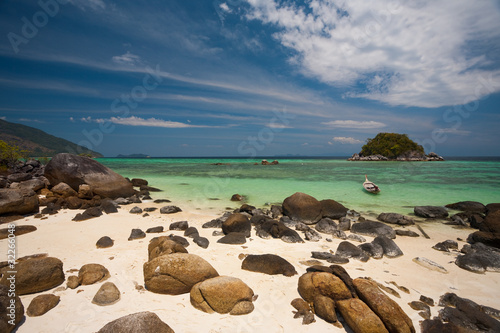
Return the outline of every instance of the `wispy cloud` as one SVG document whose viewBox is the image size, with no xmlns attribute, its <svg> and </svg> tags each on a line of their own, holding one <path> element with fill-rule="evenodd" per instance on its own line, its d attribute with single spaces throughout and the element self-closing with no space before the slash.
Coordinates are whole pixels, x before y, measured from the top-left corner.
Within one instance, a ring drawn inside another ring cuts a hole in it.
<svg viewBox="0 0 500 333">
<path fill-rule="evenodd" d="M 82 121 L 87 122 L 91 121 L 99 123 L 110 122 L 114 124 L 130 126 L 154 127 L 171 128 L 217 128 L 222 126 L 195 125 L 179 122 L 164 120 L 156 118 L 147 118 L 147 119 L 134 116 L 129 117 L 112 117 L 108 119 L 101 118 L 99 119 L 91 119 L 91 117 L 83 118 L 82 117 Z"/>
<path fill-rule="evenodd" d="M 475 90 L 482 80 L 492 75 L 494 82 L 500 82 L 500 70 L 493 65 L 496 56 L 484 54 L 483 46 L 498 42 L 500 35 L 500 7 L 495 1 L 473 2 L 467 0 L 447 1 L 426 0 L 415 2 L 366 1 L 362 0 L 340 1 L 310 0 L 305 6 L 271 0 L 246 0 L 253 7 L 246 17 L 271 24 L 280 30 L 274 36 L 282 45 L 296 51 L 290 60 L 305 75 L 337 87 L 350 88 L 349 97 L 360 97 L 384 102 L 393 105 L 428 107 L 461 104 L 500 91 L 499 83 L 490 89 Z"/>
<path fill-rule="evenodd" d="M 126 53 L 120 56 L 113 56 L 112 59 L 113 62 L 122 65 L 132 66 L 139 65 L 142 63 L 140 56 L 130 53 L 130 51 L 127 51 Z"/>
<path fill-rule="evenodd" d="M 339 128 L 363 129 L 370 129 L 381 128 L 386 126 L 386 124 L 380 122 L 372 121 L 365 121 L 345 120 L 334 120 L 336 121 L 322 122 L 322 124 L 330 127 Z"/>
<path fill-rule="evenodd" d="M 451 134 L 461 135 L 465 136 L 471 134 L 471 132 L 466 130 L 462 130 L 455 128 L 439 128 L 435 130 L 438 131 L 436 132 Z"/>
<path fill-rule="evenodd" d="M 35 119 L 21 118 L 19 119 L 18 120 L 18 121 L 25 122 L 43 123 L 46 123 L 43 121 Z"/>
<path fill-rule="evenodd" d="M 363 142 L 357 139 L 350 137 L 335 137 L 331 140 L 334 142 L 337 142 L 341 144 L 358 144 L 363 143 Z M 330 141 L 329 144 L 332 144 Z"/>
</svg>

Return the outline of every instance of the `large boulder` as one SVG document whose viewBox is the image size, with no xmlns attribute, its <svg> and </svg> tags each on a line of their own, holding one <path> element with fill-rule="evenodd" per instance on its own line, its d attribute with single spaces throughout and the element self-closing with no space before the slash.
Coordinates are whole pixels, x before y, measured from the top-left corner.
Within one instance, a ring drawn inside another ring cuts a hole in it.
<svg viewBox="0 0 500 333">
<path fill-rule="evenodd" d="M 137 193 L 133 188 L 132 184 L 120 175 L 96 161 L 90 158 L 64 153 L 55 155 L 46 166 L 44 175 L 53 187 L 61 182 L 65 183 L 78 193 L 80 184 L 88 184 L 92 189 L 94 194 L 107 198 L 129 197 Z"/>
<path fill-rule="evenodd" d="M 194 285 L 190 292 L 190 300 L 192 305 L 199 310 L 209 313 L 216 312 L 222 314 L 240 315 L 247 314 L 253 311 L 254 307 L 253 302 L 254 291 L 241 280 L 233 277 L 223 276 L 218 276 L 201 282 Z"/>
<path fill-rule="evenodd" d="M 283 214 L 289 217 L 293 220 L 300 221 L 306 224 L 313 224 L 319 221 L 322 217 L 322 211 L 323 207 L 320 201 L 309 195 L 299 192 L 298 192 L 287 198 L 283 201 L 282 209 L 283 207 Z"/>
<path fill-rule="evenodd" d="M 393 240 L 396 236 L 395 230 L 389 226 L 381 222 L 373 221 L 365 221 L 363 222 L 354 223 L 351 228 L 351 232 L 359 234 L 368 236 L 375 237 L 382 235 L 387 237 Z"/>
<path fill-rule="evenodd" d="M 18 214 L 22 215 L 27 214 L 34 213 L 38 212 L 39 208 L 39 204 L 38 197 L 35 192 L 31 190 L 15 189 L 0 189 L 0 215 L 7 214 Z"/>
<path fill-rule="evenodd" d="M 175 332 L 154 313 L 150 312 L 141 312 L 122 317 L 110 322 L 100 329 L 97 333 L 144 333 L 148 332 L 163 333 L 173 333 Z"/>
<path fill-rule="evenodd" d="M 345 217 L 347 214 L 348 209 L 341 204 L 334 200 L 330 199 L 325 199 L 327 200 L 322 200 L 320 201 L 322 208 L 322 216 L 325 217 L 332 219 L 340 219 L 341 217 Z"/>
<path fill-rule="evenodd" d="M 331 273 L 325 272 L 308 272 L 300 277 L 298 283 L 298 290 L 303 299 L 309 302 L 313 302 L 316 296 L 320 295 L 328 297 L 335 301 L 344 299 L 351 298 L 351 293 L 347 287 L 341 279 Z"/>
<path fill-rule="evenodd" d="M 389 333 L 381 320 L 362 300 L 355 298 L 341 300 L 336 302 L 337 308 L 348 325 L 354 333 L 364 333 L 368 332 L 373 333 Z"/>
<path fill-rule="evenodd" d="M 247 216 L 243 214 L 239 213 L 234 213 L 228 217 L 226 221 L 223 222 L 222 227 L 222 231 L 226 234 L 233 232 L 243 233 L 247 237 L 251 237 L 251 223 Z"/>
<path fill-rule="evenodd" d="M 109 272 L 102 264 L 86 264 L 81 267 L 78 274 L 78 280 L 80 285 L 90 285 L 107 279 L 111 276 Z"/>
<path fill-rule="evenodd" d="M 15 266 L 16 270 L 15 278 L 16 286 L 16 294 L 23 295 L 45 291 L 60 285 L 65 281 L 65 277 L 63 269 L 63 263 L 59 259 L 51 257 L 36 257 L 18 261 Z M 13 275 L 7 272 L 11 270 L 8 265 L 0 271 L 2 277 L 0 280 L 0 284 L 10 286 L 10 279 Z"/>
<path fill-rule="evenodd" d="M 480 243 L 500 249 L 500 233 L 495 233 L 479 231 L 476 231 L 468 236 L 467 241 L 472 244 L 476 243 Z"/>
<path fill-rule="evenodd" d="M 376 218 L 380 221 L 393 224 L 404 225 L 413 225 L 414 223 L 413 219 L 404 215 L 395 213 L 382 213 Z"/>
<path fill-rule="evenodd" d="M 489 213 L 488 213 L 483 222 L 480 226 L 480 231 L 488 232 L 493 233 L 500 233 L 500 210 Z"/>
<path fill-rule="evenodd" d="M 414 333 L 415 331 L 412 321 L 396 302 L 390 298 L 380 290 L 376 283 L 366 279 L 361 278 L 353 279 L 353 284 L 359 298 L 365 302 L 382 321 L 389 332 L 410 333 Z"/>
<path fill-rule="evenodd" d="M 144 264 L 143 269 L 146 289 L 156 293 L 165 294 L 176 295 L 188 293 L 194 285 L 207 279 L 219 276 L 216 270 L 206 261 L 197 255 L 184 253 L 172 253 L 174 254 L 159 256 Z"/>
<path fill-rule="evenodd" d="M 445 218 L 449 215 L 447 210 L 445 207 L 439 206 L 416 206 L 415 208 L 414 206 L 414 211 L 415 215 L 420 217 L 427 218 Z"/>
<path fill-rule="evenodd" d="M 482 203 L 473 201 L 461 201 L 463 202 L 458 202 L 446 205 L 445 207 L 453 210 L 466 211 L 472 212 L 483 213 L 485 212 L 486 208 Z"/>
<path fill-rule="evenodd" d="M 272 275 L 281 274 L 287 276 L 293 276 L 297 273 L 293 265 L 283 258 L 279 256 L 272 254 L 264 254 L 262 255 L 249 255 L 243 260 L 241 268 L 245 270 L 267 274 Z"/>
<path fill-rule="evenodd" d="M 24 315 L 24 307 L 18 295 L 11 297 L 9 290 L 10 286 L 0 284 L 0 332 L 9 333 L 15 329 L 23 319 Z"/>
</svg>

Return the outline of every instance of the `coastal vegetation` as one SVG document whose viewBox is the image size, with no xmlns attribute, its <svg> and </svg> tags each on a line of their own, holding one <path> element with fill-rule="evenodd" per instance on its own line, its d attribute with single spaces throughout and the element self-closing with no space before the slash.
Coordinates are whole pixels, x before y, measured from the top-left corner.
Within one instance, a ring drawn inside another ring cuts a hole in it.
<svg viewBox="0 0 500 333">
<path fill-rule="evenodd" d="M 362 148 L 360 155 L 366 156 L 379 154 L 388 158 L 393 159 L 411 152 L 419 153 L 423 155 L 424 151 L 423 147 L 409 138 L 407 134 L 389 133 L 379 133 L 374 139 L 368 139 L 366 144 Z"/>
<path fill-rule="evenodd" d="M 18 161 L 24 159 L 28 159 L 29 151 L 21 149 L 21 148 L 15 145 L 11 145 L 3 140 L 0 140 L 0 168 L 6 168 L 12 166 Z"/>
<path fill-rule="evenodd" d="M 67 152 L 77 154 L 88 154 L 93 157 L 102 157 L 102 154 L 91 150 L 83 146 L 81 146 L 69 141 L 49 134 L 41 130 L 28 126 L 10 122 L 0 119 L 0 140 L 7 142 L 11 145 L 19 147 L 23 151 L 30 151 L 29 156 L 40 157 L 51 157 L 59 153 L 63 153 Z"/>
</svg>

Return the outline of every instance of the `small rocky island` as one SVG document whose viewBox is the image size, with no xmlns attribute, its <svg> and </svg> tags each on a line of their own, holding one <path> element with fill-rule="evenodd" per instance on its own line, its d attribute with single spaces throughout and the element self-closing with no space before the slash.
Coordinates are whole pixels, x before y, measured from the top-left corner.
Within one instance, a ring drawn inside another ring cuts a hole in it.
<svg viewBox="0 0 500 333">
<path fill-rule="evenodd" d="M 351 161 L 444 161 L 444 158 L 433 152 L 425 154 L 423 147 L 409 138 L 407 134 L 389 133 L 379 133 L 374 139 L 368 139 L 366 144 L 362 148 L 361 152 L 353 154 L 348 160 Z"/>
</svg>

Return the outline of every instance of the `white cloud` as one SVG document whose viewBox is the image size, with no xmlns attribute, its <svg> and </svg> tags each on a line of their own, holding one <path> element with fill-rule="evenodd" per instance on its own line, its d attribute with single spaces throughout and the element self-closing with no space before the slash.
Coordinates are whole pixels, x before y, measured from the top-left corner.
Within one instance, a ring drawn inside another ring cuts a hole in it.
<svg viewBox="0 0 500 333">
<path fill-rule="evenodd" d="M 124 118 L 120 117 L 112 117 L 108 119 L 96 119 L 92 120 L 91 117 L 83 118 L 82 117 L 82 121 L 87 122 L 93 121 L 99 123 L 109 122 L 120 125 L 133 126 L 153 127 L 174 128 L 205 128 L 210 127 L 214 128 L 219 126 L 192 125 L 186 123 L 162 120 L 163 119 L 151 118 L 146 119 L 138 117 L 132 116 Z"/>
<path fill-rule="evenodd" d="M 312 0 L 304 7 L 268 0 L 246 0 L 253 7 L 247 17 L 272 24 L 281 30 L 273 35 L 281 44 L 297 52 L 289 61 L 298 66 L 303 74 L 334 86 L 355 89 L 345 95 L 349 97 L 361 97 L 380 101 L 393 105 L 433 107 L 466 103 L 500 90 L 500 71 L 497 56 L 489 57 L 486 52 L 499 42 L 500 34 L 500 7 L 495 1 L 443 0 L 402 1 L 328 0 Z M 491 76 L 494 83 L 487 87 L 476 88 Z"/>
<path fill-rule="evenodd" d="M 363 142 L 357 139 L 350 137 L 335 137 L 332 139 L 334 142 L 338 142 L 342 144 L 358 144 L 363 143 Z M 334 144 L 330 142 L 329 142 L 329 144 Z"/>
<path fill-rule="evenodd" d="M 70 122 L 73 122 L 74 124 L 75 120 L 73 117 L 71 117 L 69 118 Z"/>
<path fill-rule="evenodd" d="M 118 64 L 125 65 L 134 65 L 141 64 L 141 59 L 138 55 L 134 55 L 128 51 L 126 53 L 120 56 L 114 56 L 112 57 L 112 61 Z"/>
<path fill-rule="evenodd" d="M 460 130 L 456 128 L 439 128 L 435 130 L 437 134 L 438 133 L 454 134 L 459 135 L 466 135 L 464 136 L 471 134 L 471 132 L 466 130 Z"/>
<path fill-rule="evenodd" d="M 92 122 L 92 117 L 88 116 L 89 117 L 84 117 L 80 119 L 83 123 L 84 122 L 88 123 Z"/>
<path fill-rule="evenodd" d="M 5 120 L 8 118 L 6 116 L 2 116 L 1 118 L 0 116 L 0 119 Z"/>
<path fill-rule="evenodd" d="M 220 4 L 219 7 L 225 12 L 230 13 L 231 11 L 231 10 L 227 4 L 228 3 L 223 2 L 225 3 Z"/>
<path fill-rule="evenodd" d="M 365 121 L 345 120 L 334 120 L 336 121 L 322 122 L 323 125 L 326 125 L 330 127 L 340 128 L 363 129 L 370 129 L 381 128 L 386 126 L 386 124 L 380 122 L 372 121 Z"/>
</svg>

